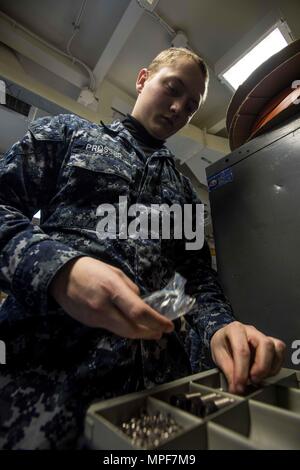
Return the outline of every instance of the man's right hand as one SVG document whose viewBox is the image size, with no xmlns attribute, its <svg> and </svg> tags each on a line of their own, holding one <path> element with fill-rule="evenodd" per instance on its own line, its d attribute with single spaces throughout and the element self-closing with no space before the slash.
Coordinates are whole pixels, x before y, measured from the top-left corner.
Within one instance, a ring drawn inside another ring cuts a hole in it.
<svg viewBox="0 0 300 470">
<path fill-rule="evenodd" d="M 103 328 L 123 337 L 134 339 L 160 339 L 163 333 L 171 332 L 174 328 L 173 323 L 146 304 L 139 296 L 139 289 L 121 270 L 93 258 L 87 257 L 82 257 L 69 261 L 55 276 L 50 285 L 49 292 L 67 313 L 75 319 L 87 326 Z"/>
</svg>

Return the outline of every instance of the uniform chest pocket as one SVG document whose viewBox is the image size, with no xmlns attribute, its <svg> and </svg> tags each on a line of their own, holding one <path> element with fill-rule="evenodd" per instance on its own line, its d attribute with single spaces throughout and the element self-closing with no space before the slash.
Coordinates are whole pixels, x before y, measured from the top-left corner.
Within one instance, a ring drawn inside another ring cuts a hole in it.
<svg viewBox="0 0 300 470">
<path fill-rule="evenodd" d="M 67 187 L 69 195 L 76 195 L 77 200 L 88 202 L 93 205 L 103 203 L 112 203 L 118 201 L 119 196 L 128 196 L 133 179 L 132 170 L 128 163 L 118 158 L 107 155 L 87 154 L 75 154 L 74 152 L 71 156 L 67 165 L 68 170 L 68 180 Z"/>
</svg>

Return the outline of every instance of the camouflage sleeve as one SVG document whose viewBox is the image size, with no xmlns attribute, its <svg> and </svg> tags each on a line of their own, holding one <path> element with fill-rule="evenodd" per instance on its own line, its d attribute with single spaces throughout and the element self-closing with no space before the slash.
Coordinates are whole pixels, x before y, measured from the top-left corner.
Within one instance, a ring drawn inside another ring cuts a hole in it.
<svg viewBox="0 0 300 470">
<path fill-rule="evenodd" d="M 214 333 L 222 327 L 234 321 L 234 315 L 231 307 L 223 292 L 216 273 L 211 266 L 211 257 L 209 248 L 206 241 L 201 249 L 193 250 L 188 250 L 185 242 L 180 248 L 176 262 L 177 270 L 187 279 L 186 292 L 190 295 L 196 296 L 197 301 L 192 314 L 186 315 L 186 319 L 197 332 L 200 336 L 201 342 L 209 352 L 210 341 Z M 189 194 L 188 198 L 188 203 L 192 204 L 201 203 L 188 181 L 185 181 L 186 189 Z M 193 225 L 195 227 L 195 220 L 193 220 Z M 195 215 L 193 212 L 193 219 Z"/>
<path fill-rule="evenodd" d="M 11 294 L 22 304 L 29 309 L 43 314 L 47 313 L 48 305 L 47 289 L 54 275 L 66 262 L 83 254 L 63 244 L 53 240 L 37 226 L 31 223 L 33 215 L 39 210 L 46 206 L 53 195 L 59 170 L 63 160 L 68 142 L 66 132 L 69 116 L 60 115 L 56 117 L 42 118 L 36 121 L 22 140 L 13 145 L 0 160 L 0 289 Z"/>
</svg>

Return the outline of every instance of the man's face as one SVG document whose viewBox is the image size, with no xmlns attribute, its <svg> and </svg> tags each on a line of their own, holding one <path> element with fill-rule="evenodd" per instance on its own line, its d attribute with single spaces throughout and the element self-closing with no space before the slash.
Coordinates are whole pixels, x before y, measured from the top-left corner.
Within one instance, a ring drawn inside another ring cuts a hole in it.
<svg viewBox="0 0 300 470">
<path fill-rule="evenodd" d="M 192 60 L 185 58 L 180 58 L 176 64 L 162 66 L 156 72 L 149 76 L 148 69 L 142 69 L 139 74 L 136 85 L 138 94 L 138 98 L 134 107 L 132 114 L 146 129 L 153 137 L 163 140 L 174 134 L 188 123 L 200 106 L 202 97 L 205 89 L 204 78 L 199 66 Z"/>
</svg>

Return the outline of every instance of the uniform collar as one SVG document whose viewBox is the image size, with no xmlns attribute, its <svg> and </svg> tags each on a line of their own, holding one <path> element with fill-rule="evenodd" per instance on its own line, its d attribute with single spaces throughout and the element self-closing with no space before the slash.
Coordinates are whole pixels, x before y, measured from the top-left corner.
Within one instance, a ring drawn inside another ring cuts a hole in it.
<svg viewBox="0 0 300 470">
<path fill-rule="evenodd" d="M 107 133 L 113 136 L 119 135 L 129 143 L 137 151 L 141 152 L 140 146 L 137 141 L 125 127 L 120 120 L 117 120 L 112 123 L 108 125 L 104 124 L 101 120 L 101 123 Z M 171 158 L 174 163 L 175 158 L 173 153 L 164 145 L 152 154 L 159 157 Z"/>
<path fill-rule="evenodd" d="M 143 146 L 143 145 L 154 150 L 157 150 L 163 146 L 165 142 L 165 140 L 158 139 L 152 136 L 142 124 L 135 118 L 131 114 L 127 114 L 125 118 L 121 122 L 137 141 Z"/>
</svg>

